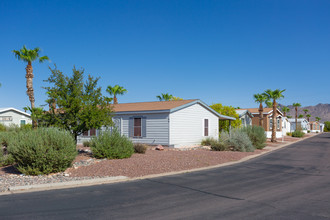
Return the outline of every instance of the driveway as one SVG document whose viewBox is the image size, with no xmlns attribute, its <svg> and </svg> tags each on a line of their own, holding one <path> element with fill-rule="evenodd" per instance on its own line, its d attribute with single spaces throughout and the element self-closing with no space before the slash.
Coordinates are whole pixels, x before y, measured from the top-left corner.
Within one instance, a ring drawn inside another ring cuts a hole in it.
<svg viewBox="0 0 330 220">
<path fill-rule="evenodd" d="M 184 174 L 129 182 L 80 188 L 8 195 L 0 197 L 0 219 L 76 219 L 213 219 L 330 219 L 330 133 L 325 133 L 249 161 L 231 166 Z"/>
</svg>

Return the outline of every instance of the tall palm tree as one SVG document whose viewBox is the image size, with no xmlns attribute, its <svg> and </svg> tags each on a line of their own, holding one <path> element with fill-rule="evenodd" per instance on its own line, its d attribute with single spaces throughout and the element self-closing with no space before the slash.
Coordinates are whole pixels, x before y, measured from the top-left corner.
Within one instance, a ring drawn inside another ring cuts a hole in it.
<svg viewBox="0 0 330 220">
<path fill-rule="evenodd" d="M 309 111 L 308 109 L 305 109 L 303 110 L 305 114 L 305 117 Z"/>
<path fill-rule="evenodd" d="M 276 124 L 277 116 L 277 103 L 276 101 L 284 97 L 283 92 L 286 90 L 275 89 L 277 90 L 272 90 L 268 89 L 263 93 L 267 98 L 269 100 L 273 100 L 273 117 L 272 115 L 273 120 L 272 127 L 272 131 L 271 142 L 276 142 L 276 128 L 277 122 Z"/>
<path fill-rule="evenodd" d="M 267 99 L 265 102 L 266 107 L 268 108 L 272 108 L 273 107 L 273 103 Z"/>
<path fill-rule="evenodd" d="M 27 94 L 29 98 L 31 105 L 31 109 L 35 109 L 35 99 L 33 85 L 33 77 L 34 77 L 33 73 L 32 62 L 38 59 L 40 63 L 42 63 L 47 60 L 49 60 L 50 59 L 46 56 L 40 56 L 40 48 L 37 47 L 33 49 L 27 49 L 25 45 L 19 50 L 14 50 L 12 51 L 17 59 L 23 61 L 27 63 L 26 70 L 26 80 Z M 37 125 L 35 120 L 33 120 L 33 127 L 37 127 L 35 126 Z"/>
<path fill-rule="evenodd" d="M 259 110 L 259 126 L 263 127 L 263 105 L 262 105 L 267 99 L 267 97 L 262 94 L 261 94 L 257 93 L 259 94 L 254 94 L 253 97 L 256 103 L 259 103 L 259 107 L 258 112 Z"/>
<path fill-rule="evenodd" d="M 308 121 L 309 123 L 311 115 L 309 114 L 306 115 Z"/>
<path fill-rule="evenodd" d="M 124 95 L 122 94 L 127 93 L 127 91 L 124 87 L 117 85 L 113 86 L 115 87 L 109 86 L 107 87 L 106 91 L 111 95 L 113 95 L 113 104 L 118 104 L 117 95 Z M 109 100 L 111 100 L 110 98 Z"/>
<path fill-rule="evenodd" d="M 163 94 L 165 93 L 160 93 L 162 94 L 155 97 L 158 99 L 160 100 L 158 101 L 169 101 L 173 99 L 173 95 L 167 93 Z"/>
<path fill-rule="evenodd" d="M 284 117 L 286 117 L 288 112 L 291 110 L 287 107 L 285 106 L 281 109 L 284 115 Z"/>
<path fill-rule="evenodd" d="M 297 121 L 298 117 L 298 107 L 301 107 L 301 104 L 299 103 L 293 103 L 293 105 L 295 108 L 295 126 L 296 124 L 295 128 L 297 128 L 294 130 L 297 130 L 298 126 L 298 119 Z"/>
</svg>

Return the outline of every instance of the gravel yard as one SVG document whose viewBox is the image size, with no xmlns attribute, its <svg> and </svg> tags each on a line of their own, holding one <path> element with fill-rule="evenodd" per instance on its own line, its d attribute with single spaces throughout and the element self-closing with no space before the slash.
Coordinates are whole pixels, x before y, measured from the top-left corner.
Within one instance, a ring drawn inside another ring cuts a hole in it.
<svg viewBox="0 0 330 220">
<path fill-rule="evenodd" d="M 99 160 L 92 158 L 90 153 L 80 152 L 74 162 L 73 167 L 68 169 L 63 173 L 41 176 L 26 176 L 19 173 L 13 166 L 0 167 L 0 192 L 8 191 L 9 187 L 14 186 L 32 185 L 36 184 L 55 183 L 79 180 L 91 179 L 101 177 L 118 176 L 137 177 L 154 174 L 158 174 L 176 171 L 186 170 L 217 165 L 228 162 L 239 160 L 247 156 L 257 154 L 279 146 L 289 142 L 294 142 L 301 139 L 298 138 L 286 137 L 283 143 L 280 138 L 276 144 L 267 142 L 267 148 L 262 150 L 256 150 L 252 152 L 212 151 L 205 149 L 183 150 L 171 150 L 167 149 L 160 151 L 153 149 L 148 149 L 145 154 L 133 154 L 131 158 L 126 159 L 108 160 Z M 306 137 L 311 136 L 309 133 Z"/>
</svg>

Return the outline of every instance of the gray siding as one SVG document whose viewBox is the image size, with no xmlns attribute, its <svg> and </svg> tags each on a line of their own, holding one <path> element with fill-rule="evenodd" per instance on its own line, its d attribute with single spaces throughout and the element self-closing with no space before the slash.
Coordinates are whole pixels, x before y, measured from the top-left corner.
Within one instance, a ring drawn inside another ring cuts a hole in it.
<svg viewBox="0 0 330 220">
<path fill-rule="evenodd" d="M 161 114 L 143 114 L 117 115 L 113 118 L 120 119 L 121 134 L 131 138 L 130 139 L 135 143 L 143 143 L 153 145 L 159 145 L 157 144 L 165 145 L 169 145 L 169 113 L 163 113 Z M 134 137 L 130 137 L 130 131 L 129 133 L 130 125 L 130 120 L 132 120 L 132 117 L 143 117 L 142 130 L 142 136 L 144 137 L 138 138 Z"/>
</svg>

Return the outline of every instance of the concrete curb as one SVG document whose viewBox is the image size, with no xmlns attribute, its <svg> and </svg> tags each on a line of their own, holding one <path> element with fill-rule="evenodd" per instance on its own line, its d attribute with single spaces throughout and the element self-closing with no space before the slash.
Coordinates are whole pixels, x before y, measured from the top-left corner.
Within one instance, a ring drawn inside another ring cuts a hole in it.
<svg viewBox="0 0 330 220">
<path fill-rule="evenodd" d="M 321 133 L 308 137 L 302 139 L 294 142 L 288 143 L 274 147 L 273 148 L 259 154 L 251 155 L 243 158 L 239 160 L 216 165 L 193 169 L 156 174 L 148 175 L 139 177 L 131 178 L 124 176 L 109 177 L 90 179 L 84 180 L 63 182 L 57 183 L 41 184 L 22 186 L 14 186 L 9 188 L 9 191 L 5 192 L 1 192 L 0 195 L 5 195 L 19 193 L 24 193 L 40 191 L 60 189 L 88 186 L 106 184 L 139 180 L 146 179 L 175 175 L 205 170 L 228 166 L 244 162 L 252 159 L 258 157 L 263 156 L 270 153 L 299 142 L 310 138 L 315 136 L 321 134 Z"/>
</svg>

